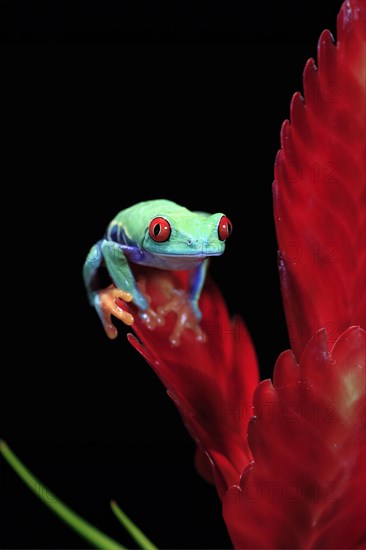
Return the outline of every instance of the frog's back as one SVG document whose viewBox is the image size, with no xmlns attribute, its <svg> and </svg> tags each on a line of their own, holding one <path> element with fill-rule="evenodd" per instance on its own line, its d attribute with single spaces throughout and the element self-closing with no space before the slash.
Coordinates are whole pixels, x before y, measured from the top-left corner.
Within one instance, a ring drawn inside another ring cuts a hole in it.
<svg viewBox="0 0 366 550">
<path fill-rule="evenodd" d="M 164 199 L 155 199 L 146 201 L 140 202 L 119 212 L 114 219 L 115 222 L 122 224 L 136 223 L 138 219 L 154 218 L 160 215 L 176 214 L 177 213 L 182 214 L 186 213 L 189 214 L 189 210 L 179 205 L 172 201 Z"/>
</svg>

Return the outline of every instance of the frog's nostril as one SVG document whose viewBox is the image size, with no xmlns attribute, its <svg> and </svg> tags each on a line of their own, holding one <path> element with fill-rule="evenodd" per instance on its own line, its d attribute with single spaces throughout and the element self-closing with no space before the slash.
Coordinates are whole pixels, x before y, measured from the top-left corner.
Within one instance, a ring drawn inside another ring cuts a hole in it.
<svg viewBox="0 0 366 550">
<path fill-rule="evenodd" d="M 188 240 L 187 243 L 190 247 L 192 244 L 192 240 Z"/>
</svg>

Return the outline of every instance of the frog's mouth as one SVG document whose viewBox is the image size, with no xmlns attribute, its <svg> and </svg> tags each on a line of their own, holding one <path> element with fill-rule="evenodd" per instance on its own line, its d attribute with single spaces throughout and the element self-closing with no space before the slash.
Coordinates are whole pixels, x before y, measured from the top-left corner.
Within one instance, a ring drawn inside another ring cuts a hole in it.
<svg viewBox="0 0 366 550">
<path fill-rule="evenodd" d="M 200 258 L 201 260 L 212 256 L 219 256 L 223 254 L 223 251 L 220 251 L 217 250 L 213 251 L 202 251 L 193 253 L 191 252 L 187 253 L 167 254 L 153 254 L 161 258 L 165 258 L 169 259 L 180 258 L 182 259 L 187 258 Z"/>
<path fill-rule="evenodd" d="M 219 256 L 224 252 L 221 250 L 204 250 L 188 253 L 166 254 L 154 253 L 141 249 L 125 250 L 125 254 L 130 261 L 139 265 L 149 266 L 161 269 L 172 270 L 186 270 L 193 269 L 203 262 L 208 257 L 215 256 Z"/>
<path fill-rule="evenodd" d="M 151 265 L 162 269 L 175 270 L 184 270 L 193 269 L 203 262 L 207 258 L 213 256 L 220 256 L 223 252 L 216 251 L 212 253 L 207 253 L 201 252 L 185 254 L 154 254 L 151 263 L 145 265 Z"/>
</svg>

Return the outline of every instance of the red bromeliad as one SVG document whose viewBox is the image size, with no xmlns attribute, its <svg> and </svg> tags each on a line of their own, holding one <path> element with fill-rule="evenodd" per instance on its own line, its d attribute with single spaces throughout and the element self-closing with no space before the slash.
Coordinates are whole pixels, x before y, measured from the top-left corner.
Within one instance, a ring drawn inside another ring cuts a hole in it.
<svg viewBox="0 0 366 550">
<path fill-rule="evenodd" d="M 279 246 L 281 285 L 292 349 L 298 359 L 312 335 L 322 328 L 327 328 L 328 342 L 334 342 L 349 325 L 366 326 L 365 265 L 366 261 L 365 156 L 365 97 L 366 75 L 365 44 L 366 36 L 365 1 L 345 1 L 338 17 L 336 45 L 327 29 L 322 33 L 318 46 L 318 65 L 311 59 L 307 62 L 304 72 L 304 99 L 299 92 L 294 94 L 290 109 L 290 122 L 285 120 L 281 132 L 281 147 L 275 163 L 274 201 L 275 219 Z"/>
<path fill-rule="evenodd" d="M 163 327 L 151 331 L 135 316 L 134 328 L 140 341 L 134 335 L 129 335 L 129 340 L 150 364 L 167 388 L 169 395 L 177 406 L 189 431 L 197 443 L 196 465 L 204 477 L 215 482 L 220 496 L 224 495 L 228 488 L 238 480 L 243 470 L 252 460 L 252 455 L 248 445 L 246 433 L 248 422 L 252 415 L 253 392 L 258 383 L 259 378 L 255 353 L 251 340 L 242 321 L 238 318 L 231 321 L 221 294 L 210 279 L 206 284 L 200 303 L 203 318 L 202 325 L 206 340 L 203 344 L 196 336 L 193 331 L 185 330 L 181 337 L 180 347 L 173 347 L 167 339 L 172 332 L 175 320 L 173 314 L 167 317 Z M 155 271 L 156 275 L 148 276 L 146 290 L 148 295 L 152 297 L 152 309 L 165 302 L 164 292 L 168 282 L 176 287 L 183 283 L 179 272 L 166 272 L 162 274 Z"/>
<path fill-rule="evenodd" d="M 134 328 L 139 339 L 130 334 L 129 341 L 147 360 L 165 385 L 198 447 L 196 458 L 198 469 L 206 478 L 214 481 L 223 504 L 223 515 L 236 548 L 362 548 L 366 543 L 365 516 L 366 457 L 365 404 L 366 250 L 365 233 L 365 86 L 366 3 L 361 0 L 352 0 L 343 4 L 338 19 L 336 45 L 328 31 L 324 31 L 319 41 L 318 64 L 309 59 L 304 72 L 304 98 L 296 92 L 291 103 L 290 120 L 282 125 L 280 150 L 275 165 L 274 202 L 282 291 L 292 349 L 282 354 L 276 364 L 273 379 L 258 383 L 258 372 L 255 353 L 249 335 L 240 319 L 230 320 L 222 297 L 213 283 L 208 280 L 201 297 L 202 327 L 207 339 L 203 344 L 189 329 L 183 333 L 179 349 L 170 345 L 168 339 L 174 324 L 174 313 L 168 316 L 165 325 L 150 332 L 136 314 Z M 185 287 L 181 273 L 156 272 L 146 276 L 146 288 L 153 310 L 166 301 L 168 288 Z M 134 313 L 133 306 L 122 305 Z"/>
</svg>

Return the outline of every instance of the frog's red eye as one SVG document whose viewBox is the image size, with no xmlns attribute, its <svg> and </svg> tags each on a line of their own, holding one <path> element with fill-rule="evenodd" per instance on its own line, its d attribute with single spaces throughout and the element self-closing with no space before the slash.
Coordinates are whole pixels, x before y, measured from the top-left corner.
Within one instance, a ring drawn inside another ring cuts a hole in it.
<svg viewBox="0 0 366 550">
<path fill-rule="evenodd" d="M 232 224 L 229 218 L 225 216 L 222 216 L 219 223 L 218 228 L 218 234 L 220 241 L 224 241 L 231 235 L 232 231 Z"/>
<path fill-rule="evenodd" d="M 160 217 L 155 217 L 150 223 L 149 228 L 149 232 L 150 236 L 154 241 L 159 242 L 164 242 L 168 240 L 170 236 L 171 232 L 171 227 L 168 221 L 164 218 Z"/>
</svg>

